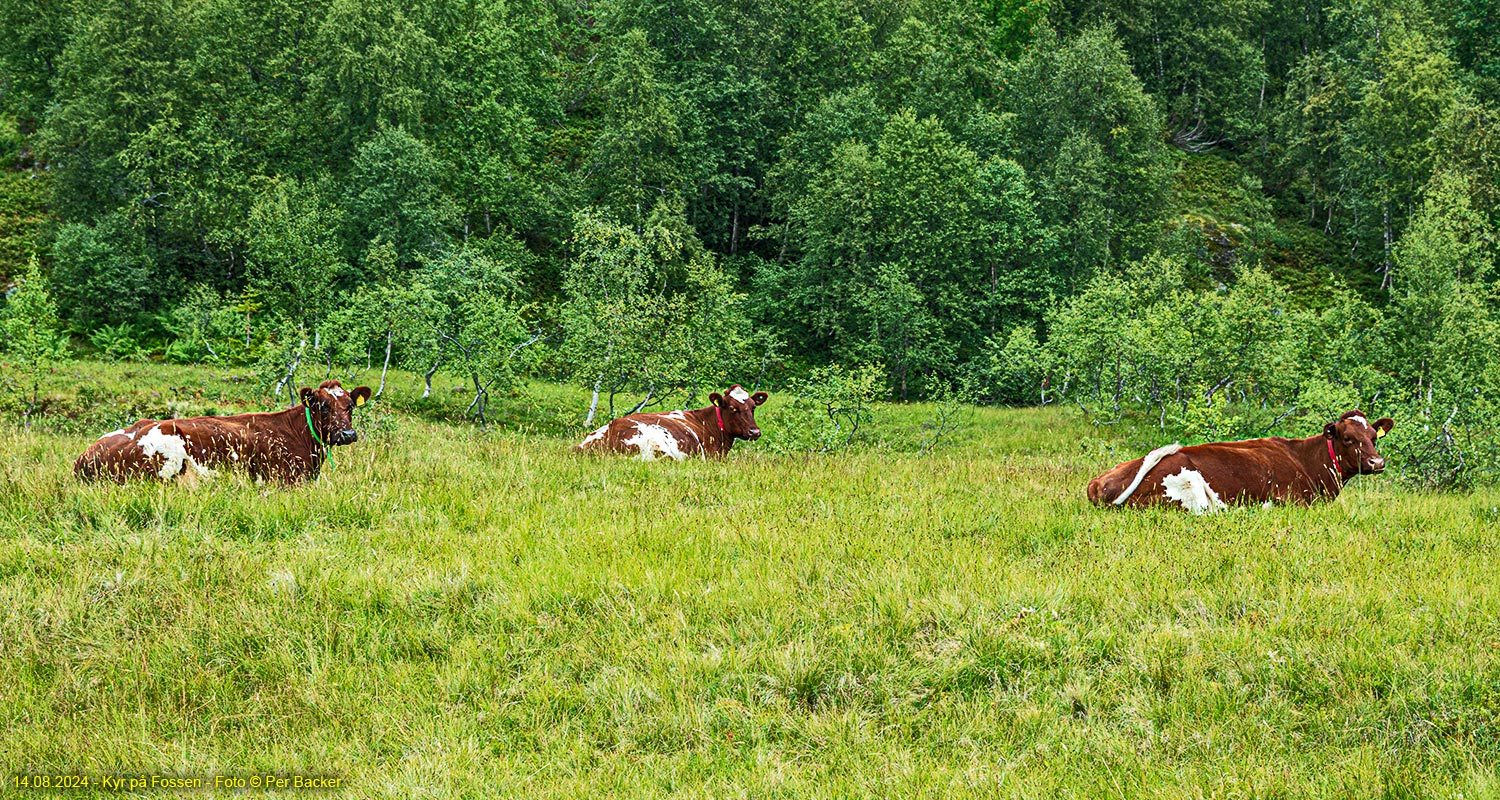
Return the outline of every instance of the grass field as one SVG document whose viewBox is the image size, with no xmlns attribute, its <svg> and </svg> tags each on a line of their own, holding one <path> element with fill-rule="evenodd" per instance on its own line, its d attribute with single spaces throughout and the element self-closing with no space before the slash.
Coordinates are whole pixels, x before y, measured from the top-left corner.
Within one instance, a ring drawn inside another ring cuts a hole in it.
<svg viewBox="0 0 1500 800">
<path fill-rule="evenodd" d="M 59 423 L 0 424 L 0 795 L 18 774 L 337 774 L 348 797 L 851 797 L 880 796 L 1133 797 L 1495 797 L 1500 784 L 1500 491 L 1451 496 L 1408 493 L 1380 479 L 1359 479 L 1337 502 L 1314 508 L 1243 509 L 1208 519 L 1167 512 L 1100 512 L 1082 499 L 1088 477 L 1154 443 L 1147 432 L 1102 435 L 1065 410 L 978 410 L 957 441 L 926 455 L 899 446 L 932 410 L 919 406 L 881 408 L 870 446 L 839 456 L 774 456 L 759 442 L 721 462 L 647 463 L 570 455 L 582 396 L 538 385 L 504 401 L 489 430 L 441 421 L 463 403 L 454 392 L 424 406 L 406 375 L 360 421 L 362 441 L 337 453 L 338 469 L 310 486 L 282 490 L 227 476 L 189 486 L 79 486 L 70 462 L 95 435 L 145 410 L 246 410 L 247 384 L 208 369 L 78 364 L 51 377 Z M 758 420 L 774 436 L 775 395 Z"/>
</svg>

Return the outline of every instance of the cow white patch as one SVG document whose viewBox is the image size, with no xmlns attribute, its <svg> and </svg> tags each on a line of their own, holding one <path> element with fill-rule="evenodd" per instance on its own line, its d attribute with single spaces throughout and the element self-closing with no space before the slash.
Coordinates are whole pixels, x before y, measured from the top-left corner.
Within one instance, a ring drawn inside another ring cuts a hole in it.
<svg viewBox="0 0 1500 800">
<path fill-rule="evenodd" d="M 1147 474 L 1164 458 L 1180 451 L 1183 446 L 1179 444 L 1172 444 L 1155 449 L 1145 456 L 1134 480 L 1117 498 L 1112 501 L 1114 505 L 1123 505 L 1138 487 Z"/>
<path fill-rule="evenodd" d="M 128 439 L 133 441 L 136 435 L 135 431 L 128 433 L 122 429 L 118 429 L 100 437 L 101 440 L 112 436 L 124 436 Z"/>
<path fill-rule="evenodd" d="M 1371 426 L 1369 424 L 1364 416 L 1356 415 L 1351 417 L 1350 416 L 1350 420 L 1355 421 L 1367 428 Z"/>
<path fill-rule="evenodd" d="M 1199 471 L 1185 468 L 1181 472 L 1164 478 L 1162 482 L 1164 494 L 1167 498 L 1178 502 L 1186 509 L 1195 514 L 1220 511 L 1226 506 Z"/>
<path fill-rule="evenodd" d="M 585 438 L 578 447 L 584 447 L 604 437 L 610 427 L 606 425 L 599 428 Z"/>
<path fill-rule="evenodd" d="M 165 461 L 157 474 L 161 479 L 170 479 L 184 472 L 189 466 L 200 476 L 209 475 L 209 470 L 194 459 L 188 453 L 182 436 L 162 433 L 159 426 L 151 428 L 142 435 L 137 445 L 147 458 L 160 454 Z"/>
<path fill-rule="evenodd" d="M 738 401 L 744 402 L 749 400 L 750 396 L 742 387 L 736 386 L 729 394 L 730 397 Z"/>
<path fill-rule="evenodd" d="M 345 392 L 342 388 L 338 387 L 331 387 L 326 390 L 332 396 L 336 398 L 344 396 Z"/>
<path fill-rule="evenodd" d="M 694 442 L 697 446 L 700 457 L 707 459 L 702 446 L 701 440 L 692 424 L 688 424 L 688 421 L 684 411 L 680 410 L 674 410 L 663 415 L 665 418 L 679 421 L 684 423 L 683 428 L 694 440 Z"/>
<path fill-rule="evenodd" d="M 680 461 L 688 456 L 681 450 L 675 437 L 671 432 L 664 427 L 636 421 L 634 423 L 637 429 L 637 435 L 622 442 L 627 446 L 633 446 L 638 449 L 641 460 L 648 461 L 654 460 L 658 454 Z"/>
</svg>

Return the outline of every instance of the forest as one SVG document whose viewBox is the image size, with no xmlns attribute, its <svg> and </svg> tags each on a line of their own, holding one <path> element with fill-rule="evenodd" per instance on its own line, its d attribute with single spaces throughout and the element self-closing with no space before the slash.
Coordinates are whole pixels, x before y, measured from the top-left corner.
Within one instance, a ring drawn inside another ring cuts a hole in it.
<svg viewBox="0 0 1500 800">
<path fill-rule="evenodd" d="M 401 370 L 461 380 L 482 423 L 490 396 L 528 375 L 570 382 L 593 397 L 586 418 L 692 401 L 730 380 L 769 386 L 848 383 L 888 399 L 1075 406 L 1100 425 L 1134 414 L 1190 438 L 1258 435 L 1355 407 L 1399 419 L 1392 446 L 1432 485 L 1463 486 L 1494 477 L 1500 460 L 1491 426 L 1500 398 L 1500 11 L 1491 0 L 973 0 L 762 0 L 755 2 L 624 0 L 442 0 L 410 6 L 390 0 L 0 0 L 0 352 L 7 412 L 38 414 L 37 372 L 66 357 L 251 366 L 278 403 L 301 374 Z"/>
</svg>

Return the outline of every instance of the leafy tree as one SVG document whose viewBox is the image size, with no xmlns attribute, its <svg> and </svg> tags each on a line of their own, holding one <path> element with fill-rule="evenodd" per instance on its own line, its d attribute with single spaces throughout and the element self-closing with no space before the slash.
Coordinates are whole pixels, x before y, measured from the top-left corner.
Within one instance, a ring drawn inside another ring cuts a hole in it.
<svg viewBox="0 0 1500 800">
<path fill-rule="evenodd" d="M 396 264 L 404 268 L 410 267 L 422 256 L 437 253 L 446 243 L 445 230 L 458 216 L 452 203 L 438 185 L 444 168 L 427 146 L 401 128 L 382 129 L 360 146 L 352 162 L 344 197 L 345 216 L 354 230 L 352 240 L 361 243 L 388 242 L 394 246 Z"/>
<path fill-rule="evenodd" d="M 992 44 L 996 52 L 1008 58 L 1015 58 L 1032 39 L 1037 28 L 1044 23 L 1054 5 L 1053 0 L 981 0 L 976 4 L 993 28 Z"/>
<path fill-rule="evenodd" d="M 1101 20 L 1110 20 L 1142 83 L 1162 107 L 1174 145 L 1193 153 L 1252 142 L 1259 133 L 1264 103 L 1259 99 L 1268 79 L 1264 63 L 1265 43 L 1260 31 L 1269 12 L 1267 0 L 1228 0 L 1207 5 L 1181 0 L 1112 0 L 1105 2 L 1066 3 L 1056 18 L 1066 31 L 1082 31 Z"/>
<path fill-rule="evenodd" d="M 306 133 L 328 139 L 333 153 L 346 153 L 385 127 L 420 131 L 430 115 L 429 107 L 434 101 L 435 70 L 441 62 L 439 45 L 414 15 L 422 9 L 386 0 L 331 0 L 310 43 L 320 66 L 309 77 L 309 89 L 321 114 L 306 120 L 314 125 Z"/>
<path fill-rule="evenodd" d="M 1414 211 L 1422 188 L 1433 171 L 1435 157 L 1433 133 L 1457 98 L 1451 63 L 1436 42 L 1398 20 L 1381 27 L 1373 57 L 1374 73 L 1357 86 L 1355 112 L 1346 133 L 1347 159 L 1342 177 L 1350 192 L 1355 214 L 1350 233 L 1379 259 L 1381 273 L 1388 276 L 1393 263 L 1392 250 L 1405 222 Z"/>
<path fill-rule="evenodd" d="M 600 88 L 604 98 L 604 113 L 598 137 L 591 149 L 585 168 L 591 195 L 597 204 L 636 227 L 642 226 L 662 199 L 677 201 L 681 195 L 683 173 L 679 160 L 682 135 L 677 106 L 658 78 L 663 59 L 650 45 L 644 32 L 637 29 L 625 33 L 609 50 Z"/>
<path fill-rule="evenodd" d="M 53 245 L 53 280 L 57 290 L 59 308 L 65 319 L 81 330 L 90 330 L 98 326 L 137 322 L 157 305 L 161 287 L 142 232 L 124 214 L 116 212 L 103 217 L 97 225 L 71 223 L 61 226 Z"/>
<path fill-rule="evenodd" d="M 692 236 L 677 207 L 658 207 L 640 233 L 600 212 L 585 209 L 574 218 L 573 258 L 565 274 L 563 303 L 560 309 L 563 357 L 573 378 L 594 391 L 586 423 L 593 423 L 601 394 L 608 395 L 611 415 L 615 410 L 612 398 L 622 390 L 642 394 L 638 409 L 681 392 L 691 398 L 706 387 L 723 383 L 749 347 L 749 325 L 724 273 Z"/>
<path fill-rule="evenodd" d="M 1010 89 L 1001 102 L 1012 117 L 1017 160 L 1035 182 L 1042 217 L 1054 227 L 1069 290 L 1080 288 L 1092 271 L 1140 251 L 1143 228 L 1159 220 L 1164 211 L 1172 165 L 1160 136 L 1164 125 L 1159 111 L 1132 71 L 1131 64 L 1110 27 L 1093 26 L 1064 42 L 1046 29 L 1039 34 L 1036 45 L 1021 58 L 1009 79 Z"/>
<path fill-rule="evenodd" d="M 151 208 L 167 202 L 172 187 L 161 185 L 144 162 L 150 148 L 140 139 L 155 129 L 158 141 L 180 126 L 181 86 L 176 82 L 174 65 L 183 45 L 179 8 L 162 0 L 105 0 L 80 16 L 55 64 L 54 97 L 39 132 L 38 143 L 43 157 L 59 165 L 53 192 L 61 215 L 67 221 L 89 223 L 121 206 L 122 198 L 136 208 Z M 125 154 L 134 146 L 136 155 L 128 164 Z"/>
<path fill-rule="evenodd" d="M 23 415 L 26 427 L 30 427 L 32 417 L 38 409 L 41 377 L 52 363 L 66 356 L 66 342 L 58 333 L 58 320 L 56 307 L 46 289 L 46 282 L 34 257 L 0 311 L 0 335 L 6 353 L 14 359 L 23 383 L 26 409 Z"/>
<path fill-rule="evenodd" d="M 558 174 L 562 165 L 548 159 L 545 151 L 547 130 L 563 121 L 559 79 L 562 68 L 558 54 L 546 44 L 558 40 L 555 19 L 544 2 L 521 0 L 514 2 L 487 2 L 470 9 L 467 4 L 457 4 L 447 12 L 452 18 L 439 41 L 447 44 L 444 68 L 438 82 L 444 99 L 444 112 L 434 117 L 427 142 L 435 159 L 449 166 L 450 194 L 461 207 L 466 231 L 489 237 L 498 228 L 549 235 L 566 221 L 557 195 L 565 177 Z"/>
<path fill-rule="evenodd" d="M 472 385 L 474 395 L 465 413 L 484 425 L 491 391 L 513 385 L 530 346 L 542 340 L 542 334 L 528 331 L 525 321 L 526 308 L 519 299 L 518 262 L 525 259 L 524 250 L 513 244 L 500 247 L 467 247 L 434 260 L 418 274 L 416 286 L 410 291 L 386 290 L 401 306 L 411 309 L 426 330 L 423 334 L 409 324 L 394 324 L 387 330 L 398 330 L 414 340 L 413 355 L 435 354 L 447 370 L 462 376 Z"/>
<path fill-rule="evenodd" d="M 1491 356 L 1476 356 L 1464 337 L 1470 333 L 1483 334 L 1494 321 L 1477 296 L 1493 274 L 1493 266 L 1484 256 L 1493 247 L 1496 231 L 1471 207 L 1469 178 L 1461 173 L 1443 172 L 1433 178 L 1419 212 L 1397 246 L 1392 283 L 1394 296 L 1388 330 L 1395 347 L 1396 373 L 1406 377 L 1409 388 L 1421 402 L 1424 413 L 1431 414 L 1433 402 L 1446 403 L 1477 388 L 1484 371 L 1473 364 Z"/>
<path fill-rule="evenodd" d="M 314 185 L 291 179 L 276 182 L 256 200 L 247 221 L 246 256 L 249 285 L 260 295 L 265 310 L 286 320 L 305 337 L 333 307 L 336 291 L 347 269 L 336 234 L 340 219 L 337 211 Z"/>
<path fill-rule="evenodd" d="M 205 358 L 217 363 L 238 363 L 247 357 L 246 345 L 240 338 L 244 325 L 232 302 L 209 286 L 201 284 L 191 287 L 167 316 L 163 326 L 177 339 L 167 347 L 167 360 L 183 362 L 196 362 Z"/>
</svg>

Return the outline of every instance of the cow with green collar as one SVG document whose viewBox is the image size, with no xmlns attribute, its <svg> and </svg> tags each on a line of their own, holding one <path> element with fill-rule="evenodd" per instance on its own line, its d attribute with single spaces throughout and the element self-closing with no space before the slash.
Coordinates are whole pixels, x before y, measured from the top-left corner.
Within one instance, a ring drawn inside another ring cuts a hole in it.
<svg viewBox="0 0 1500 800">
<path fill-rule="evenodd" d="M 121 482 L 131 478 L 166 480 L 204 478 L 219 469 L 242 469 L 256 479 L 291 484 L 317 478 L 325 461 L 330 461 L 332 447 L 354 444 L 358 437 L 352 422 L 353 410 L 369 401 L 372 392 L 366 385 L 346 391 L 337 380 L 329 380 L 316 389 L 302 388 L 298 405 L 279 412 L 142 421 L 99 437 L 75 462 L 74 473 L 83 480 L 107 479 Z"/>
</svg>

